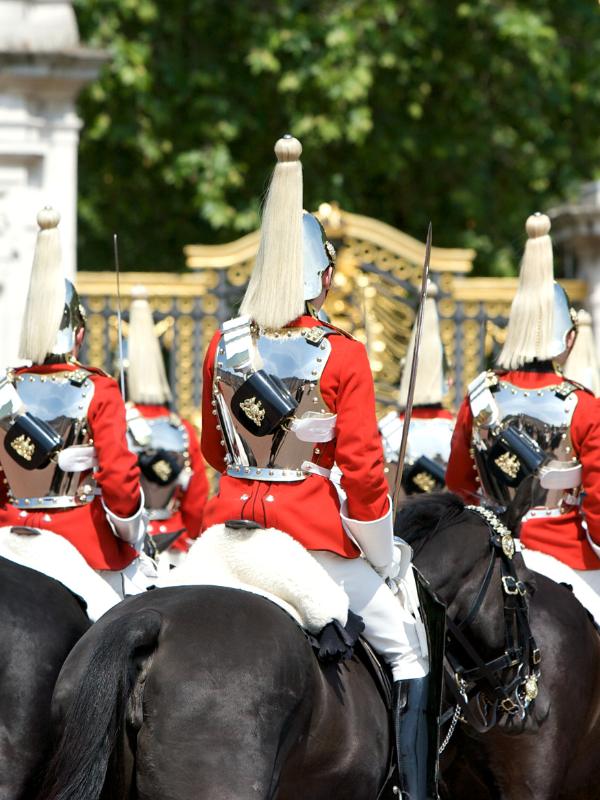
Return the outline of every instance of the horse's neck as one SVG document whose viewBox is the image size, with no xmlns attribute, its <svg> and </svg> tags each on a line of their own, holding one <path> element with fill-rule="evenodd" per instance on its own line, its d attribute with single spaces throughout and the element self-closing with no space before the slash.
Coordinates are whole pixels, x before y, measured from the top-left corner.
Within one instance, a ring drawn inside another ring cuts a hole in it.
<svg viewBox="0 0 600 800">
<path fill-rule="evenodd" d="M 449 618 L 458 623 L 466 618 L 475 603 L 490 563 L 491 553 L 487 526 L 475 519 L 472 525 L 461 524 L 449 527 L 430 539 L 415 558 L 416 565 L 430 582 L 434 591 L 447 605 Z M 491 580 L 473 624 L 469 626 L 484 645 L 494 648 L 500 643 L 502 612 L 502 597 L 499 566 L 496 562 Z"/>
</svg>

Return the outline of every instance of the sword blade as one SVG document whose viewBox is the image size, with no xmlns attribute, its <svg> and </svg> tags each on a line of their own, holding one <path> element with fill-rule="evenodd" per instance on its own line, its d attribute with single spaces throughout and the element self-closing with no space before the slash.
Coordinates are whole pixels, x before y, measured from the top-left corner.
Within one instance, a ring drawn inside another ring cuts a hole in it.
<svg viewBox="0 0 600 800">
<path fill-rule="evenodd" d="M 398 503 L 401 487 L 411 417 L 415 390 L 424 312 L 429 272 L 432 236 L 432 224 L 430 221 L 428 229 L 425 250 L 425 254 L 420 294 L 420 301 L 417 313 L 416 322 L 415 342 L 410 370 L 410 374 L 400 447 L 398 457 L 398 463 L 395 480 L 393 500 L 392 499 L 394 513 L 397 512 Z"/>
<path fill-rule="evenodd" d="M 120 267 L 118 245 L 118 238 L 116 232 L 113 237 L 114 260 L 115 264 L 117 291 L 117 329 L 120 369 L 120 382 L 121 392 L 124 402 L 126 398 L 125 385 L 124 360 L 123 335 L 122 324 L 121 294 L 120 285 Z"/>
</svg>

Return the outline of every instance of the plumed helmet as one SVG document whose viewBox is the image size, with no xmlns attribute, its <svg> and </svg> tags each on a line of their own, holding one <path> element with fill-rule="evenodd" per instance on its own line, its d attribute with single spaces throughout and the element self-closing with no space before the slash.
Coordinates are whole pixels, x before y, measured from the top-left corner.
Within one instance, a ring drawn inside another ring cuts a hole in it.
<svg viewBox="0 0 600 800">
<path fill-rule="evenodd" d="M 85 313 L 74 285 L 64 277 L 58 228 L 61 214 L 50 208 L 44 208 L 38 215 L 37 220 L 40 228 L 37 238 L 21 333 L 19 356 L 38 364 L 43 363 L 48 357 L 72 354 L 75 349 L 79 332 L 85 328 Z"/>
<path fill-rule="evenodd" d="M 127 374 L 129 399 L 134 403 L 167 404 L 172 400 L 172 396 L 166 373 L 159 340 L 154 327 L 154 322 L 146 288 L 138 284 L 132 288 L 127 342 L 128 360 Z"/>
<path fill-rule="evenodd" d="M 74 285 L 69 279 L 65 279 L 65 300 L 63 308 L 63 313 L 56 338 L 49 354 L 54 355 L 68 354 L 73 352 L 76 346 L 77 333 L 86 327 L 86 314 L 81 302 L 77 291 Z"/>
<path fill-rule="evenodd" d="M 327 268 L 335 265 L 336 256 L 334 247 L 328 240 L 322 225 L 316 216 L 304 210 L 302 219 L 303 249 L 304 300 L 308 301 L 318 297 L 322 289 L 322 275 Z"/>
<path fill-rule="evenodd" d="M 416 377 L 415 390 L 413 401 L 415 406 L 437 404 L 441 403 L 448 389 L 446 377 L 446 359 L 440 333 L 440 326 L 436 300 L 438 293 L 437 285 L 430 281 L 428 286 L 424 309 L 423 323 Z M 407 401 L 411 367 L 415 345 L 416 331 L 416 326 L 413 326 L 403 369 L 398 398 L 399 408 L 405 408 Z"/>
<path fill-rule="evenodd" d="M 537 213 L 527 218 L 526 229 L 528 236 L 521 265 L 518 288 L 510 310 L 506 340 L 498 360 L 498 365 L 505 369 L 515 369 L 533 360 L 543 361 L 556 358 L 567 350 L 567 336 L 574 327 L 575 323 L 571 313 L 569 301 L 564 289 L 554 281 L 552 243 L 549 233 L 551 225 L 550 220 L 545 214 Z"/>
<path fill-rule="evenodd" d="M 276 141 L 275 150 L 277 160 L 263 209 L 260 243 L 255 265 L 240 308 L 241 313 L 249 316 L 260 326 L 267 329 L 275 329 L 283 327 L 302 314 L 305 308 L 305 301 L 316 298 L 321 293 L 321 274 L 335 260 L 335 252 L 317 218 L 303 210 L 303 182 L 301 161 L 302 145 L 294 137 L 287 135 Z"/>
</svg>

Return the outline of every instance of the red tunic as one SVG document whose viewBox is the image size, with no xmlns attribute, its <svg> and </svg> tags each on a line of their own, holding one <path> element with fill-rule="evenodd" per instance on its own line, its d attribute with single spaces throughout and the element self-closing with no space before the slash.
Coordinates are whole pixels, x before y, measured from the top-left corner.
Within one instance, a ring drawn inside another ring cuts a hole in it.
<svg viewBox="0 0 600 800">
<path fill-rule="evenodd" d="M 177 490 L 175 497 L 179 508 L 168 519 L 151 521 L 148 526 L 148 534 L 167 534 L 183 530 L 183 534 L 177 538 L 171 548 L 185 552 L 189 549 L 189 540 L 197 538 L 200 532 L 203 514 L 209 491 L 209 486 L 198 438 L 193 426 L 189 421 L 182 419 L 189 441 L 189 453 L 190 467 L 193 473 L 185 492 L 180 486 Z M 143 417 L 150 419 L 170 414 L 169 409 L 162 405 L 154 405 L 136 404 L 137 409 Z"/>
<path fill-rule="evenodd" d="M 600 569 L 600 561 L 588 543 L 582 524 L 582 511 L 594 542 L 600 544 L 600 406 L 598 401 L 589 391 L 577 390 L 577 404 L 572 418 L 570 432 L 574 450 L 583 467 L 583 507 L 565 506 L 565 513 L 553 518 L 531 518 L 523 523 L 521 536 L 524 546 L 547 553 L 576 569 Z M 452 440 L 451 454 L 446 473 L 447 487 L 471 503 L 478 503 L 479 486 L 474 463 L 470 455 L 472 424 L 472 416 L 469 401 L 466 397 L 460 408 Z M 553 372 L 510 371 L 499 375 L 503 380 L 522 388 L 539 388 L 561 383 L 562 377 Z"/>
<path fill-rule="evenodd" d="M 126 439 L 125 407 L 117 383 L 100 371 L 86 366 L 94 385 L 94 392 L 88 412 L 88 426 L 100 466 L 94 476 L 102 492 L 106 506 L 118 516 L 126 518 L 134 514 L 139 507 L 140 499 L 139 472 L 135 456 L 128 449 Z M 49 530 L 64 537 L 76 547 L 92 568 L 102 570 L 120 570 L 132 562 L 137 554 L 132 547 L 115 536 L 106 518 L 100 497 L 96 497 L 89 505 L 55 511 L 22 511 L 7 503 L 6 478 L 0 490 L 0 526 L 21 525 Z M 15 373 L 28 372 L 47 374 L 81 369 L 78 364 L 54 364 L 21 368 Z"/>
<path fill-rule="evenodd" d="M 349 517 L 369 522 L 384 516 L 388 510 L 388 489 L 383 470 L 383 456 L 376 418 L 373 380 L 366 351 L 362 344 L 340 333 L 329 335 L 331 352 L 321 378 L 320 391 L 327 407 L 337 415 L 336 439 L 314 446 L 313 462 L 330 469 L 335 461 L 343 473 L 342 485 L 347 494 Z M 287 483 L 274 483 L 246 480 L 223 475 L 218 495 L 208 502 L 203 522 L 203 528 L 232 519 L 252 519 L 266 527 L 276 527 L 290 534 L 308 549 L 327 550 L 349 558 L 358 557 L 359 551 L 344 532 L 340 519 L 338 495 L 332 483 L 324 477 L 311 475 L 302 481 Z M 202 450 L 207 461 L 219 472 L 225 471 L 225 449 L 220 443 L 221 437 L 211 403 L 215 355 L 220 333 L 216 332 L 204 361 Z M 312 327 L 325 324 L 309 316 L 302 316 L 288 327 Z"/>
</svg>

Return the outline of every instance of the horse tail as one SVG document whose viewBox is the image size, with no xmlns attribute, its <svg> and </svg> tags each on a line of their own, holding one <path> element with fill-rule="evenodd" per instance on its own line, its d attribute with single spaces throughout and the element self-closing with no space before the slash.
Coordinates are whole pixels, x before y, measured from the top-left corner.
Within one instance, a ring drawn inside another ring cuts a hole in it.
<svg viewBox="0 0 600 800">
<path fill-rule="evenodd" d="M 136 679 L 135 655 L 155 648 L 162 621 L 161 615 L 153 610 L 146 610 L 118 617 L 106 625 L 92 649 L 87 667 L 78 677 L 69 695 L 72 699 L 64 715 L 62 729 L 37 800 L 98 800 L 102 792 L 110 759 L 123 723 L 127 703 Z"/>
</svg>

